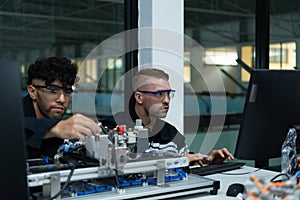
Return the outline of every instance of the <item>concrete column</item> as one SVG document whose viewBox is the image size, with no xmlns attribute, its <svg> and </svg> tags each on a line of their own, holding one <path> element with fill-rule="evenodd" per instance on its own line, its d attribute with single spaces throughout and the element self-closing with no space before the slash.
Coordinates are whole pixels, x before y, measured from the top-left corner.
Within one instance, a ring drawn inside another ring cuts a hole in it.
<svg viewBox="0 0 300 200">
<path fill-rule="evenodd" d="M 184 0 L 139 0 L 139 20 L 138 24 L 139 28 L 139 54 L 138 59 L 139 68 L 150 67 L 160 68 L 167 72 L 170 76 L 170 83 L 172 88 L 176 90 L 175 98 L 171 102 L 171 106 L 166 120 L 172 124 L 182 133 L 184 129 L 183 94 L 184 80 L 183 76 L 184 58 L 183 54 L 184 50 L 183 46 L 184 40 L 184 15 L 183 17 L 184 9 Z"/>
</svg>

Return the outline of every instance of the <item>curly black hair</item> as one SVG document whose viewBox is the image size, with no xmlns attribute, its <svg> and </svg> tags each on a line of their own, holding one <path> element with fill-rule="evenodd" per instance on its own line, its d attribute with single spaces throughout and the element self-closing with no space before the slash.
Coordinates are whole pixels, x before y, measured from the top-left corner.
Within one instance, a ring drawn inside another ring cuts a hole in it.
<svg viewBox="0 0 300 200">
<path fill-rule="evenodd" d="M 27 73 L 27 83 L 28 85 L 32 84 L 32 80 L 35 79 L 39 79 L 44 80 L 46 85 L 48 85 L 55 81 L 55 80 L 59 80 L 62 84 L 63 86 L 70 85 L 74 85 L 75 81 L 77 82 L 79 79 L 77 76 L 78 68 L 76 64 L 71 62 L 71 60 L 67 58 L 63 57 L 48 57 L 44 58 L 41 58 L 37 59 L 34 63 L 29 66 Z"/>
</svg>

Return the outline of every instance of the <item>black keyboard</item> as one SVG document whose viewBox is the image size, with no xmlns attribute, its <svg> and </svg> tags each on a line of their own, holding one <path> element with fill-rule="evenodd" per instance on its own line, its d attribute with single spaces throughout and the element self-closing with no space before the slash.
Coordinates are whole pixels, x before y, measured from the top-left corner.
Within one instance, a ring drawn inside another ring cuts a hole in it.
<svg viewBox="0 0 300 200">
<path fill-rule="evenodd" d="M 214 174 L 218 173 L 232 170 L 241 168 L 241 167 L 245 165 L 245 163 L 243 162 L 223 162 L 225 163 L 216 164 L 206 165 L 202 167 L 200 167 L 190 168 L 190 173 L 202 176 Z"/>
</svg>

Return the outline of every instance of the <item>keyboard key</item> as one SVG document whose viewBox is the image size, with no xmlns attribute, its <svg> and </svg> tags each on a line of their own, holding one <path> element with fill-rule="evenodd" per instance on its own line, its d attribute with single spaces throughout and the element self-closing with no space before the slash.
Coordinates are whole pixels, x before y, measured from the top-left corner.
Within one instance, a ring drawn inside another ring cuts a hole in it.
<svg viewBox="0 0 300 200">
<path fill-rule="evenodd" d="M 202 176 L 214 174 L 219 173 L 236 169 L 238 169 L 245 165 L 245 163 L 243 162 L 222 162 L 224 163 L 216 164 L 206 165 L 202 167 L 200 167 L 190 168 L 190 173 Z"/>
</svg>

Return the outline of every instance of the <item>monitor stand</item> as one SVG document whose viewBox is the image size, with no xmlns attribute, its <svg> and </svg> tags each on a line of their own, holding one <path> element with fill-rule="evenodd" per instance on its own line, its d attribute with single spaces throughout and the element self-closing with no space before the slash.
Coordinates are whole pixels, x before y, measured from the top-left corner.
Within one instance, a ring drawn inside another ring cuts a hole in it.
<svg viewBox="0 0 300 200">
<path fill-rule="evenodd" d="M 269 161 L 268 159 L 266 160 L 255 160 L 255 168 L 264 169 L 270 170 L 272 171 L 281 172 L 281 165 L 269 166 Z"/>
<path fill-rule="evenodd" d="M 266 160 L 255 160 L 255 167 L 257 168 L 264 169 L 268 169 L 269 167 L 269 159 L 264 159 Z"/>
</svg>

